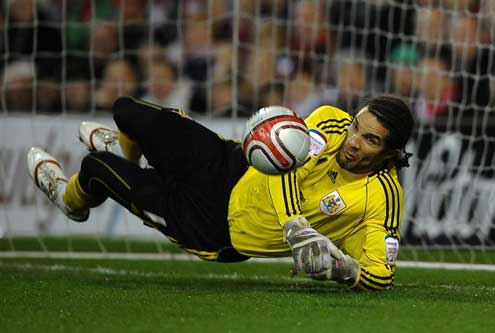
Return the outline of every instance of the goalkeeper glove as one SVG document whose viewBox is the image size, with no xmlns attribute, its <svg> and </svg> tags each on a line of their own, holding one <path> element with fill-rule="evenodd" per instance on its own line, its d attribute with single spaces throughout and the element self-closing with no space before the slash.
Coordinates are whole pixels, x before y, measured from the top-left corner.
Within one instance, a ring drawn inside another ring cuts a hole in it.
<svg viewBox="0 0 495 333">
<path fill-rule="evenodd" d="M 307 274 L 321 273 L 329 269 L 331 262 L 331 257 L 339 261 L 342 257 L 342 252 L 326 237 L 322 235 L 312 228 L 307 220 L 301 216 L 289 220 L 284 226 L 284 240 L 287 241 L 292 251 L 292 255 L 294 260 L 294 272 L 302 270 Z"/>
<path fill-rule="evenodd" d="M 331 264 L 329 268 L 325 271 L 318 273 L 308 274 L 309 277 L 315 280 L 334 280 L 334 281 L 352 286 L 357 280 L 359 271 L 359 264 L 357 260 L 349 256 L 344 254 L 340 260 L 331 259 Z"/>
</svg>

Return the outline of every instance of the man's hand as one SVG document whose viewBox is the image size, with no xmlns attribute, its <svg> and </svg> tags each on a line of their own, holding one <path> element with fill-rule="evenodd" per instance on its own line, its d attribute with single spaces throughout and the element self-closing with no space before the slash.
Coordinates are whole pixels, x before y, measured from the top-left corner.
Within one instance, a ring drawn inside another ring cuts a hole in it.
<svg viewBox="0 0 495 333">
<path fill-rule="evenodd" d="M 284 226 L 284 238 L 288 243 L 292 251 L 294 262 L 294 272 L 302 270 L 307 274 L 321 273 L 329 269 L 331 264 L 331 258 L 338 260 L 342 259 L 342 252 L 326 237 L 322 235 L 312 228 L 307 220 L 303 217 L 297 217 L 288 221 Z"/>
</svg>

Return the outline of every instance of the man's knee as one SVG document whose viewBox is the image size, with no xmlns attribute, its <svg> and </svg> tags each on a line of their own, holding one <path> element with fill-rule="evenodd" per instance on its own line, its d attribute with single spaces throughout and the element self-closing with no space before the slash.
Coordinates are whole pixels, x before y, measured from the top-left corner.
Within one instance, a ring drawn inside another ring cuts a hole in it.
<svg viewBox="0 0 495 333">
<path fill-rule="evenodd" d="M 146 138 L 151 133 L 159 129 L 165 124 L 169 124 L 170 120 L 168 118 L 171 113 L 167 112 L 163 112 L 162 108 L 156 105 L 127 96 L 120 97 L 115 101 L 112 109 L 114 121 L 120 131 L 130 138 L 139 142 L 142 138 Z"/>
<path fill-rule="evenodd" d="M 124 128 L 136 118 L 135 115 L 133 115 L 135 107 L 135 100 L 131 97 L 126 96 L 122 97 L 119 97 L 114 103 L 112 108 L 114 121 L 118 128 L 122 130 Z"/>
</svg>

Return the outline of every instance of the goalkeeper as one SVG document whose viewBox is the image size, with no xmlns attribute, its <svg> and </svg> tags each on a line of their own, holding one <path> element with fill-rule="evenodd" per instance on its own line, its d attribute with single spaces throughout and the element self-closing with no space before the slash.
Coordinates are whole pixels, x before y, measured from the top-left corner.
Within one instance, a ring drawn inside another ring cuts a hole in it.
<svg viewBox="0 0 495 333">
<path fill-rule="evenodd" d="M 356 289 L 387 290 L 393 286 L 403 210 L 403 192 L 398 179 L 398 168 L 407 165 L 408 154 L 403 150 L 413 130 L 414 122 L 409 107 L 401 100 L 391 96 L 379 96 L 369 100 L 354 118 L 333 106 L 320 106 L 305 120 L 311 135 L 311 152 L 305 164 L 288 174 L 277 176 L 264 175 L 248 165 L 238 142 L 224 139 L 176 110 L 164 108 L 129 97 L 121 97 L 114 103 L 113 110 L 117 131 L 92 123 L 82 123 L 79 137 L 92 150 L 82 161 L 80 171 L 67 179 L 59 163 L 43 150 L 33 147 L 28 154 L 28 166 L 35 183 L 63 213 L 73 220 L 81 222 L 88 219 L 90 209 L 99 205 L 109 197 L 118 202 L 143 220 L 144 224 L 158 230 L 183 249 L 206 260 L 222 262 L 242 261 L 254 257 L 294 257 L 294 272 L 303 271 L 310 279 L 333 280 Z M 152 168 L 143 168 L 137 163 L 143 154 Z"/>
</svg>

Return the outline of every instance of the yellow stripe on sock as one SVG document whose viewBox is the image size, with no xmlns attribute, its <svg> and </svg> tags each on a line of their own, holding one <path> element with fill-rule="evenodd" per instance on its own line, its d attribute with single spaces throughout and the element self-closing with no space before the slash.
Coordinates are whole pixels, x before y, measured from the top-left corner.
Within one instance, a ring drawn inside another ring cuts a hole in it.
<svg viewBox="0 0 495 333">
<path fill-rule="evenodd" d="M 79 173 L 75 173 L 69 178 L 67 186 L 63 196 L 63 200 L 66 205 L 71 209 L 76 211 L 80 211 L 91 208 L 92 198 L 90 195 L 84 192 L 79 183 L 78 177 Z"/>
<path fill-rule="evenodd" d="M 135 162 L 139 161 L 139 160 L 142 155 L 142 150 L 140 146 L 133 140 L 130 138 L 124 133 L 119 130 L 118 133 L 118 139 L 123 153 L 128 160 Z"/>
</svg>

